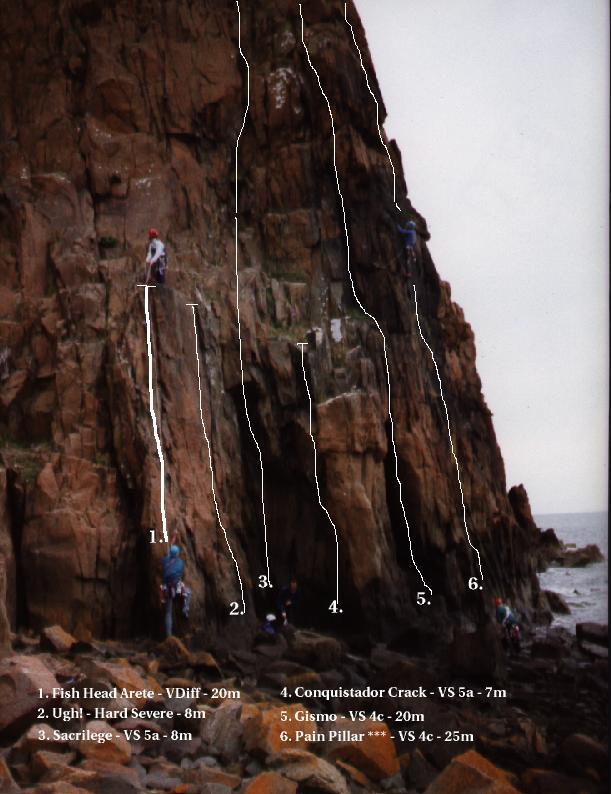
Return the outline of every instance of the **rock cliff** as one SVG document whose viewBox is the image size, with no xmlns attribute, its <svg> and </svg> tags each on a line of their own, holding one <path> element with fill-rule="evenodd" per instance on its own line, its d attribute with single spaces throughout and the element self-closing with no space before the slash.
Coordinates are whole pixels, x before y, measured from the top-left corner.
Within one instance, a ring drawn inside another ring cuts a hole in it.
<svg viewBox="0 0 611 794">
<path fill-rule="evenodd" d="M 342 210 L 333 167 L 334 148 L 329 111 L 303 46 L 297 1 L 240 2 L 242 60 L 238 46 L 238 11 L 231 0 L 48 0 L 4 0 L 0 14 L 4 34 L 0 43 L 0 434 L 0 576 L 12 625 L 39 627 L 57 622 L 78 636 L 139 634 L 158 630 L 158 564 L 165 544 L 150 544 L 149 527 L 160 529 L 160 468 L 149 411 L 148 364 L 142 281 L 147 228 L 158 226 L 170 252 L 167 285 L 150 291 L 156 412 L 164 454 L 167 525 L 179 533 L 194 594 L 191 628 L 211 638 L 222 632 L 239 640 L 251 634 L 267 594 L 256 586 L 266 567 L 258 449 L 250 432 L 243 397 L 262 456 L 269 565 L 274 586 L 298 574 L 309 623 L 390 636 L 447 625 L 463 615 L 479 621 L 496 591 L 511 596 L 526 610 L 538 606 L 531 526 L 518 523 L 507 495 L 503 462 L 476 369 L 473 333 L 430 258 L 426 223 L 409 201 L 399 150 L 386 140 L 394 165 L 399 213 L 393 203 L 393 170 L 378 135 L 375 107 L 340 0 L 314 0 L 303 5 L 305 41 L 334 116 L 337 171 L 343 195 L 354 287 L 366 311 L 378 319 L 386 341 L 399 476 L 414 558 L 432 592 L 431 605 L 417 606 L 417 592 L 425 590 L 413 563 L 396 483 L 383 337 L 355 300 L 350 283 Z M 220 516 L 243 579 L 246 615 L 231 618 L 228 604 L 240 600 L 238 576 L 214 508 L 207 446 L 201 425 L 193 319 L 189 303 L 196 303 L 203 415 L 210 440 Z M 412 283 L 417 288 L 420 325 L 438 365 L 460 470 L 470 538 L 481 555 L 485 590 L 469 591 L 468 578 L 479 574 L 476 555 L 466 540 L 458 482 L 435 367 L 418 329 Z M 312 401 L 321 499 L 337 527 L 341 616 L 327 611 L 335 593 L 336 546 L 333 527 L 318 503 L 299 342 L 307 342 L 305 365 Z M 419 234 L 418 261 L 408 279 L 396 222 L 415 218 Z M 383 119 L 385 111 L 357 11 L 351 2 L 346 9 Z M 235 254 L 238 262 L 244 394 L 242 388 L 236 302 Z M 236 160 L 235 145 L 249 104 Z M 237 190 L 237 253 L 234 219 Z"/>
</svg>

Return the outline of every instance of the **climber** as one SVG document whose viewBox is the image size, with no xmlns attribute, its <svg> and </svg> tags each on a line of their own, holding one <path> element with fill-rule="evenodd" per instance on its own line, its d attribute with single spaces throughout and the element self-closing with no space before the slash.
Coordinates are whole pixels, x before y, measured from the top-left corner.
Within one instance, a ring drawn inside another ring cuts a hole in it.
<svg viewBox="0 0 611 794">
<path fill-rule="evenodd" d="M 286 627 L 290 623 L 294 621 L 295 613 L 299 598 L 298 583 L 296 577 L 291 577 L 289 585 L 281 588 L 277 600 L 277 611 L 279 622 L 282 626 Z"/>
<path fill-rule="evenodd" d="M 167 258 L 165 245 L 159 236 L 158 229 L 152 228 L 148 231 L 149 242 L 146 259 L 146 265 L 145 284 L 148 284 L 152 272 L 158 284 L 164 284 L 167 265 Z"/>
<path fill-rule="evenodd" d="M 503 601 L 499 596 L 494 599 L 494 604 L 496 611 L 496 621 L 504 627 L 508 625 L 510 626 L 517 623 L 517 621 L 510 607 L 506 604 Z"/>
<path fill-rule="evenodd" d="M 416 261 L 416 248 L 417 240 L 416 225 L 414 221 L 408 220 L 404 228 L 398 224 L 397 228 L 404 240 L 408 267 Z M 409 271 L 406 275 L 410 276 Z"/>
<path fill-rule="evenodd" d="M 177 533 L 174 533 L 168 553 L 161 560 L 162 573 L 161 600 L 165 608 L 165 633 L 167 638 L 172 635 L 173 615 L 173 608 L 174 600 L 178 598 L 182 600 L 182 611 L 184 616 L 188 618 L 191 595 L 191 589 L 183 583 L 182 578 L 184 571 L 184 562 L 180 557 L 180 548 L 176 545 Z"/>
<path fill-rule="evenodd" d="M 504 642 L 509 643 L 514 650 L 519 651 L 521 642 L 519 622 L 511 609 L 500 597 L 496 597 L 494 601 L 496 622 L 502 627 L 504 633 L 503 638 Z"/>
<path fill-rule="evenodd" d="M 265 619 L 262 625 L 262 631 L 264 635 L 272 637 L 276 635 L 276 630 L 275 623 L 277 619 L 275 613 L 269 613 L 265 615 Z"/>
</svg>

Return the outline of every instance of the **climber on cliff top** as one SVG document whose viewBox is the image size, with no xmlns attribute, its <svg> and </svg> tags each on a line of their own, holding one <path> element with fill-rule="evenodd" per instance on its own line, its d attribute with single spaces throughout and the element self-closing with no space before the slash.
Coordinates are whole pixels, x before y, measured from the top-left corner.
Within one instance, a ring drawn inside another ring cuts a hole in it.
<svg viewBox="0 0 611 794">
<path fill-rule="evenodd" d="M 154 228 L 150 228 L 148 233 L 149 241 L 146 259 L 146 263 L 145 284 L 148 284 L 151 275 L 151 271 L 158 284 L 164 284 L 167 264 L 167 258 L 165 245 L 160 238 L 158 230 Z"/>
<path fill-rule="evenodd" d="M 176 545 L 177 533 L 174 533 L 168 553 L 162 558 L 161 563 L 162 570 L 161 601 L 165 608 L 164 618 L 165 622 L 165 633 L 166 637 L 172 636 L 173 618 L 173 609 L 174 599 L 182 599 L 182 611 L 184 616 L 188 618 L 191 595 L 191 589 L 185 585 L 182 579 L 184 571 L 184 562 L 180 556 L 180 548 Z"/>
<path fill-rule="evenodd" d="M 408 266 L 416 261 L 416 246 L 417 240 L 416 225 L 414 221 L 408 220 L 404 228 L 397 223 L 397 228 L 402 236 L 404 241 Z M 410 274 L 408 271 L 408 277 Z"/>
</svg>

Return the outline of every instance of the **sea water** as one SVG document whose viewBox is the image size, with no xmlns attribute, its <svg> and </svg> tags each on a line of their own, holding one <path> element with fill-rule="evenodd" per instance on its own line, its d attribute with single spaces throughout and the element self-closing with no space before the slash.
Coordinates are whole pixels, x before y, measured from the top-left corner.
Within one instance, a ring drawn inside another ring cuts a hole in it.
<svg viewBox="0 0 611 794">
<path fill-rule="evenodd" d="M 566 543 L 575 544 L 577 548 L 590 544 L 597 544 L 606 559 L 602 562 L 592 564 L 582 568 L 565 568 L 551 567 L 545 572 L 539 575 L 541 589 L 555 591 L 564 597 L 571 610 L 570 615 L 555 615 L 553 624 L 574 631 L 576 623 L 589 621 L 600 623 L 608 623 L 608 512 L 592 512 L 586 513 L 543 514 L 534 516 L 536 523 L 541 529 L 554 528 L 559 539 Z"/>
</svg>

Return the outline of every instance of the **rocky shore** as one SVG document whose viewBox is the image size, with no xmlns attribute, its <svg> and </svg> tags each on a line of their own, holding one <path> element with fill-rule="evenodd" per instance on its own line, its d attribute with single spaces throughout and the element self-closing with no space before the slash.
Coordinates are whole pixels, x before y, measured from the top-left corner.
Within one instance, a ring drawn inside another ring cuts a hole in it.
<svg viewBox="0 0 611 794">
<path fill-rule="evenodd" d="M 604 561 L 604 556 L 596 544 L 589 544 L 578 549 L 574 544 L 566 544 L 558 538 L 554 529 L 548 528 L 540 533 L 539 542 L 537 553 L 539 571 L 543 571 L 552 566 L 571 568 L 584 567 L 593 563 Z"/>
<path fill-rule="evenodd" d="M 176 637 L 160 643 L 79 642 L 57 626 L 44 630 L 39 638 L 13 634 L 13 653 L 0 660 L 0 791 L 73 794 L 80 792 L 181 792 L 185 794 L 296 794 L 372 792 L 446 794 L 471 791 L 537 794 L 594 794 L 607 791 L 607 636 L 602 627 L 583 626 L 577 639 L 560 630 L 541 630 L 528 638 L 520 656 L 507 657 L 490 631 L 456 634 L 447 654 L 415 656 L 379 645 L 353 650 L 332 636 L 301 630 L 259 641 L 248 651 L 191 651 Z"/>
</svg>

